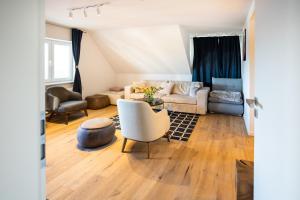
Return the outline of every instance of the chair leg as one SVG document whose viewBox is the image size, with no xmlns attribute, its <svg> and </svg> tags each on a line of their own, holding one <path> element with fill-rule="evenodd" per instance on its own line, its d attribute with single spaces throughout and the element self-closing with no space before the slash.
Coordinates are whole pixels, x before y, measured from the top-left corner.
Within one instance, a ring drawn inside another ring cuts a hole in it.
<svg viewBox="0 0 300 200">
<path fill-rule="evenodd" d="M 150 157 L 150 142 L 147 142 L 148 150 L 148 160 Z"/>
<path fill-rule="evenodd" d="M 47 119 L 47 121 L 51 122 L 49 121 L 51 120 L 55 113 L 56 112 L 52 111 Z"/>
<path fill-rule="evenodd" d="M 124 154 L 125 151 L 124 150 L 127 142 L 127 138 L 124 138 L 122 147 L 122 151 Z"/>
<path fill-rule="evenodd" d="M 84 109 L 85 116 L 89 116 L 88 115 L 87 109 Z"/>
<path fill-rule="evenodd" d="M 71 114 L 67 113 L 65 115 L 65 124 L 68 125 L 69 117 L 69 115 Z"/>
<path fill-rule="evenodd" d="M 170 141 L 170 135 L 169 130 L 166 134 L 166 136 L 169 143 Z"/>
</svg>

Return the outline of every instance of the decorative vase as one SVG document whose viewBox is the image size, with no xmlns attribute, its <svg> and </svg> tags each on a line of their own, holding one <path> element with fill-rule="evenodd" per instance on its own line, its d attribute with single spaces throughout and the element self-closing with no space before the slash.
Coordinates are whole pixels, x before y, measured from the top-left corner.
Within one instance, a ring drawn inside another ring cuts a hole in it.
<svg viewBox="0 0 300 200">
<path fill-rule="evenodd" d="M 145 101 L 149 103 L 152 103 L 154 100 L 154 96 L 153 95 L 145 94 L 144 97 Z"/>
<path fill-rule="evenodd" d="M 144 91 L 144 97 L 145 101 L 151 104 L 151 102 L 152 104 L 155 98 L 154 97 L 155 93 L 161 89 L 162 88 L 153 87 L 155 86 L 149 86 L 151 87 L 147 87 Z"/>
</svg>

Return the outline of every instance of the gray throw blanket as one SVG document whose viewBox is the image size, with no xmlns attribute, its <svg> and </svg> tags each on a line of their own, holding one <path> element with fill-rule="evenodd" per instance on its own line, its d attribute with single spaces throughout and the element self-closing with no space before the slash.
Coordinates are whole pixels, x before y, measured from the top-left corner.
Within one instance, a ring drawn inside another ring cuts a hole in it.
<svg viewBox="0 0 300 200">
<path fill-rule="evenodd" d="M 211 92 L 210 93 L 210 97 L 211 97 L 222 100 L 233 102 L 240 102 L 242 97 L 241 92 L 231 91 L 214 90 Z"/>
</svg>

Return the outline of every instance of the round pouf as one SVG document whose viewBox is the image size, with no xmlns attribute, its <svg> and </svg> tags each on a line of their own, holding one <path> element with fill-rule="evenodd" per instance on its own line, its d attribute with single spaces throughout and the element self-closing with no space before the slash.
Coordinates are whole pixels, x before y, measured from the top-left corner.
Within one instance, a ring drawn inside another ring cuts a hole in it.
<svg viewBox="0 0 300 200">
<path fill-rule="evenodd" d="M 96 110 L 99 109 L 106 107 L 110 105 L 110 101 L 108 96 L 106 95 L 96 94 L 98 95 L 88 96 L 86 98 L 87 104 L 87 108 L 90 109 Z"/>
<path fill-rule="evenodd" d="M 108 143 L 111 142 L 114 136 L 115 132 L 115 128 L 114 124 L 112 120 L 107 118 L 96 118 L 88 120 L 81 124 L 80 128 L 78 130 L 77 138 L 79 146 L 85 148 L 94 148 L 99 147 Z"/>
</svg>

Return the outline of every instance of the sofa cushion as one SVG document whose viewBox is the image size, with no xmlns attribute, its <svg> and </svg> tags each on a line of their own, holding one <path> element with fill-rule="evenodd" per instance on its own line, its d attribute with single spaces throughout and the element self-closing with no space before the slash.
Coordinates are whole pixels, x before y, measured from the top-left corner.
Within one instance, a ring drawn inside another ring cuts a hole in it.
<svg viewBox="0 0 300 200">
<path fill-rule="evenodd" d="M 213 97 L 209 97 L 209 102 L 216 103 L 232 104 L 241 105 L 244 103 L 242 99 L 240 99 L 237 101 L 231 101 L 220 99 Z"/>
<path fill-rule="evenodd" d="M 183 81 L 179 82 L 175 82 L 173 89 L 172 94 L 189 95 L 190 87 L 192 82 L 186 81 Z"/>
<path fill-rule="evenodd" d="M 242 96 L 241 92 L 230 91 L 216 90 L 212 90 L 214 91 L 210 92 L 210 97 L 211 97 L 222 100 L 230 102 L 240 102 L 241 98 L 242 100 Z"/>
<path fill-rule="evenodd" d="M 174 94 L 170 94 L 172 95 L 164 96 L 161 98 L 165 101 L 163 102 L 170 103 L 174 103 L 191 104 L 195 104 L 193 105 L 197 104 L 197 102 L 196 97 L 192 97 L 187 95 Z"/>
<path fill-rule="evenodd" d="M 64 102 L 59 105 L 58 112 L 67 112 L 78 111 L 84 109 L 88 108 L 87 107 L 87 102 L 85 101 L 66 101 L 68 102 Z"/>
</svg>

